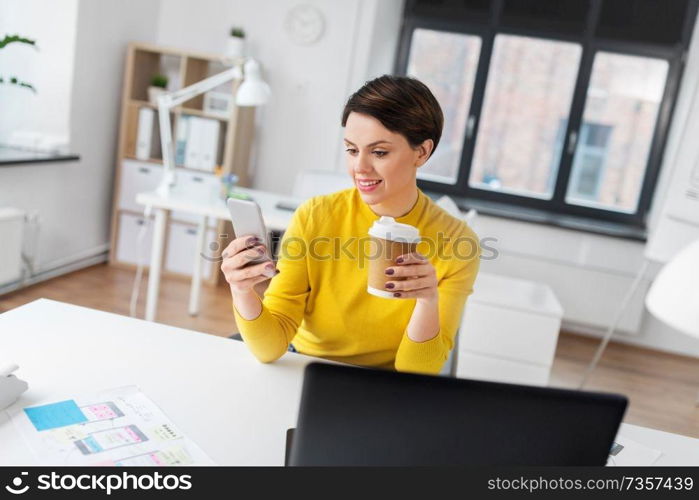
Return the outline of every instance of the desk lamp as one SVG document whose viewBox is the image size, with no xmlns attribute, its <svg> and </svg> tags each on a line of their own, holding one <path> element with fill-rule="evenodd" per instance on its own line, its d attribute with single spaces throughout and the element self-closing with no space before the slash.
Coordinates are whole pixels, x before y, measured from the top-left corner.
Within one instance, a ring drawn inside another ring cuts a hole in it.
<svg viewBox="0 0 699 500">
<path fill-rule="evenodd" d="M 242 60 L 236 60 L 231 68 L 182 89 L 161 95 L 158 99 L 159 121 L 164 170 L 162 179 L 157 191 L 160 196 L 167 197 L 177 181 L 174 160 L 175 153 L 172 138 L 170 115 L 169 111 L 173 108 L 228 81 L 244 79 L 237 89 L 235 102 L 237 106 L 259 106 L 265 104 L 269 99 L 271 92 L 268 84 L 262 80 L 259 63 L 253 59 Z"/>
</svg>

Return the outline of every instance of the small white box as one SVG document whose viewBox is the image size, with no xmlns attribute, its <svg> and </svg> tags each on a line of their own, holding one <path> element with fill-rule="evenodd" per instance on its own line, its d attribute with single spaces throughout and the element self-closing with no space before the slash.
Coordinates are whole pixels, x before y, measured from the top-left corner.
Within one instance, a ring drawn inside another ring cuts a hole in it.
<svg viewBox="0 0 699 500">
<path fill-rule="evenodd" d="M 527 383 L 538 385 L 547 383 L 551 365 L 554 357 L 563 314 L 563 310 L 552 290 L 546 284 L 480 272 L 474 287 L 474 292 L 467 302 L 459 329 L 457 375 L 492 380 Z"/>
<path fill-rule="evenodd" d="M 461 349 L 518 361 L 548 365 L 552 363 L 555 352 L 561 319 L 528 312 L 473 302 L 467 305 L 459 339 L 459 345 Z"/>
<path fill-rule="evenodd" d="M 479 273 L 474 286 L 474 292 L 467 302 L 460 328 L 459 343 L 461 349 L 476 353 L 493 355 L 502 358 L 539 364 L 550 365 L 554 355 L 563 314 L 563 310 L 550 287 L 541 283 L 485 273 Z"/>
</svg>

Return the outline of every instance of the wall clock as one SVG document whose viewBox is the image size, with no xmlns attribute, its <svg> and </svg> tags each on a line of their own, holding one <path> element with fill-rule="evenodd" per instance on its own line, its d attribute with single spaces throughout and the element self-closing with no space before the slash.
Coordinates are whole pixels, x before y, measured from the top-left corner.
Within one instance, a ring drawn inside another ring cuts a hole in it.
<svg viewBox="0 0 699 500">
<path fill-rule="evenodd" d="M 309 45 L 314 43 L 320 39 L 325 29 L 325 19 L 321 10 L 313 5 L 303 4 L 293 7 L 287 14 L 284 23 L 284 27 L 287 34 L 294 43 L 301 45 Z"/>
</svg>

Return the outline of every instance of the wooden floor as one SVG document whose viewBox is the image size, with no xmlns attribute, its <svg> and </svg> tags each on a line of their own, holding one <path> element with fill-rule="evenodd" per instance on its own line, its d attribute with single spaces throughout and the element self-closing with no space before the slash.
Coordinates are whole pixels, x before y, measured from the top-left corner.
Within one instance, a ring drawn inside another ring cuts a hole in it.
<svg viewBox="0 0 699 500">
<path fill-rule="evenodd" d="M 630 398 L 630 405 L 625 420 L 631 423 L 699 438 L 699 406 L 695 405 L 699 391 L 699 360 L 612 342 L 608 347 L 586 389 L 624 393 Z M 0 297 L 0 313 L 42 297 L 120 314 L 128 315 L 134 272 L 118 269 L 102 264 L 50 280 Z M 200 317 L 190 317 L 187 312 L 189 281 L 172 278 L 163 278 L 157 320 L 163 323 L 224 337 L 236 332 L 228 287 L 223 279 L 219 287 L 202 286 Z M 586 337 L 563 332 L 560 336 L 551 378 L 551 386 L 575 387 L 592 357 L 598 341 Z M 138 316 L 143 318 L 146 278 L 144 275 L 138 307 Z"/>
</svg>

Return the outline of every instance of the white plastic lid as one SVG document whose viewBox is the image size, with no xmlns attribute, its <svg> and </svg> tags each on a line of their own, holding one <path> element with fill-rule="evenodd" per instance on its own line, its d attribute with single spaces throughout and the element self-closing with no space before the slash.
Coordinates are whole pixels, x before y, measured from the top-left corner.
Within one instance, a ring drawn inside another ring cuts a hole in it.
<svg viewBox="0 0 699 500">
<path fill-rule="evenodd" d="M 393 217 L 385 216 L 381 216 L 372 226 L 369 230 L 369 234 L 374 237 L 392 241 L 410 243 L 419 243 L 421 239 L 418 229 L 410 225 L 396 222 Z"/>
</svg>

